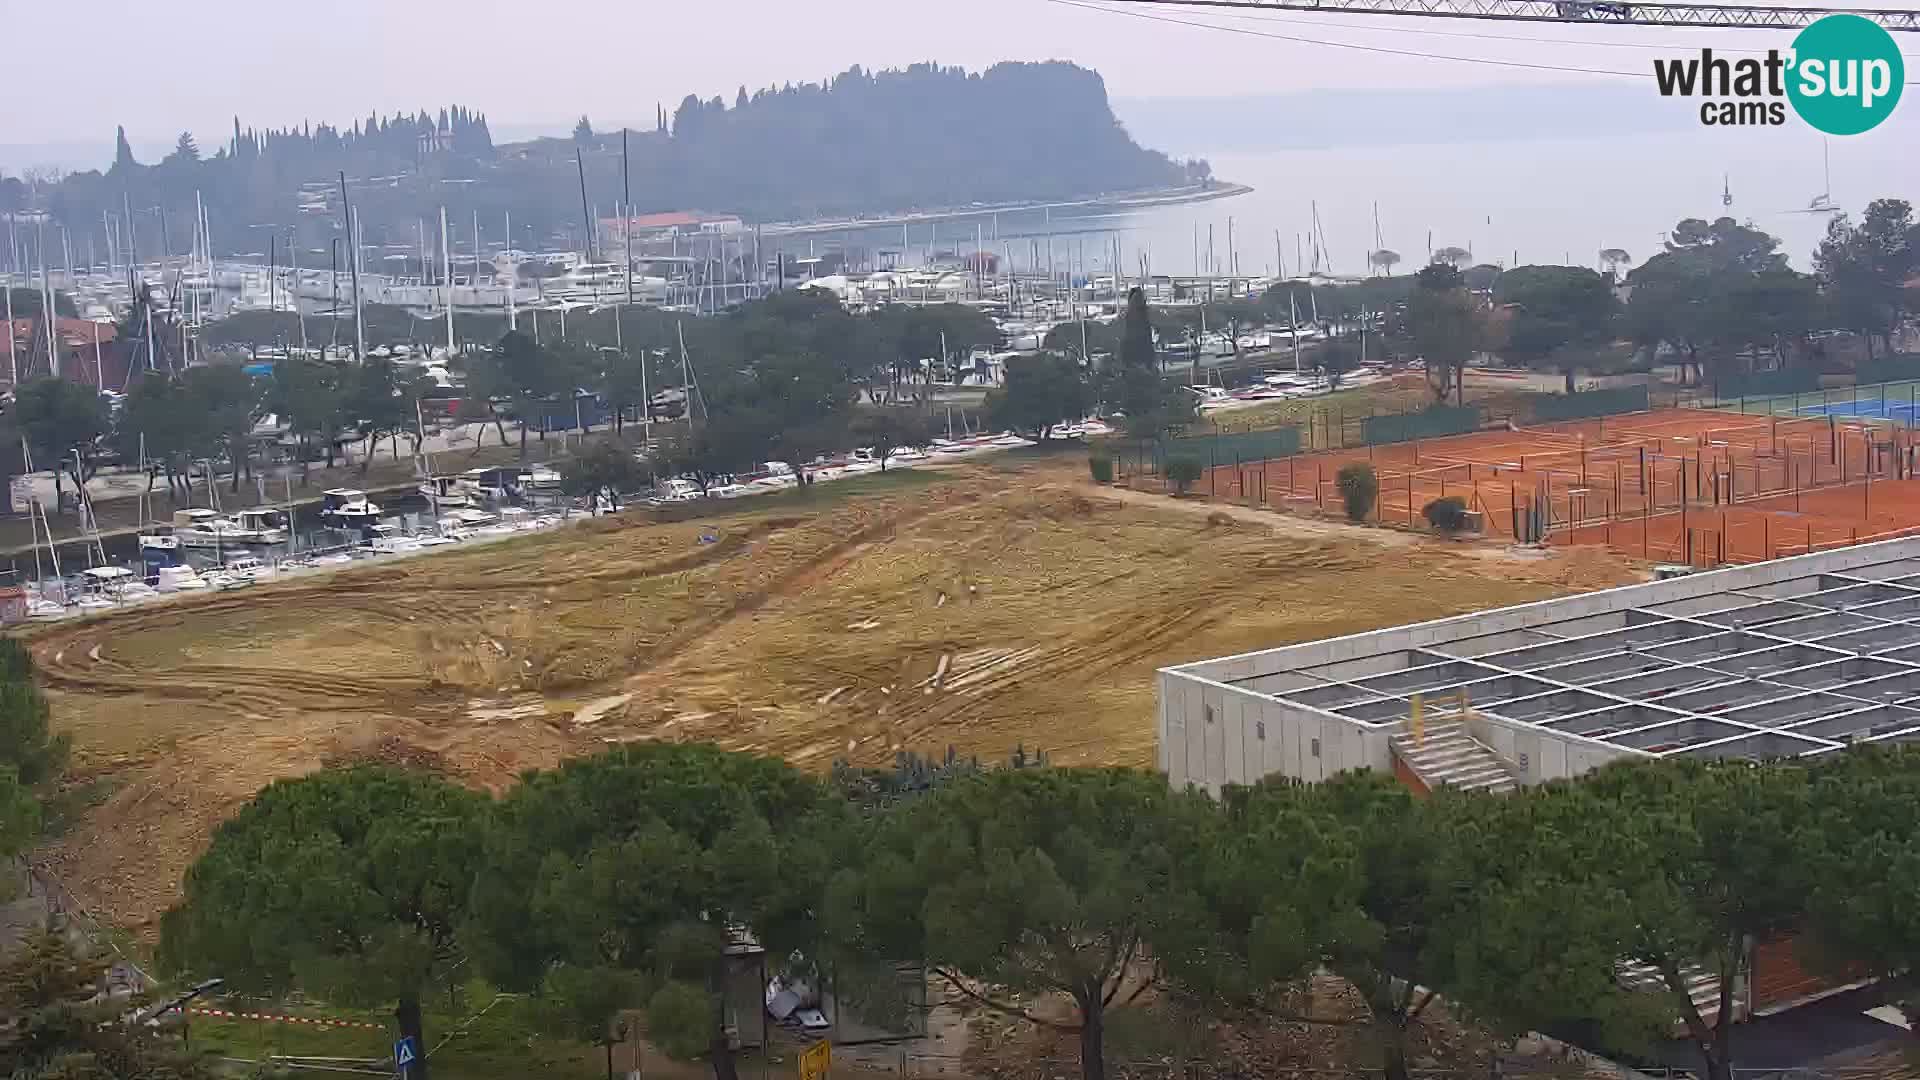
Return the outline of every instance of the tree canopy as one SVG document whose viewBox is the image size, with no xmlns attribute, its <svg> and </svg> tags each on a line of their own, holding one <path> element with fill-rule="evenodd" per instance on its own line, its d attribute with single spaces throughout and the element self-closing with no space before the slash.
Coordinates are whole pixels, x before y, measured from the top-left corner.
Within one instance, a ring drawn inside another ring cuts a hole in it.
<svg viewBox="0 0 1920 1080">
<path fill-rule="evenodd" d="M 767 220 L 1071 197 L 1197 182 L 1202 173 L 1135 144 L 1110 111 L 1105 84 L 1097 73 L 1064 62 L 998 64 L 977 72 L 927 63 L 885 72 L 853 67 L 822 81 L 745 90 L 728 100 L 691 96 L 662 110 L 661 123 L 626 140 L 626 169 L 638 213 L 701 207 Z M 47 195 L 48 208 L 75 236 L 99 235 L 103 213 L 120 214 L 124 198 L 135 207 L 164 207 L 167 236 L 159 236 L 159 219 L 139 223 L 141 252 L 187 251 L 195 225 L 195 191 L 222 214 L 213 233 L 216 244 L 244 243 L 250 226 L 292 222 L 301 246 L 325 247 L 339 218 L 299 212 L 303 185 L 344 172 L 350 177 L 401 177 L 397 184 L 357 185 L 355 205 L 370 244 L 410 244 L 416 219 L 444 203 L 456 223 L 477 212 L 490 230 L 509 212 L 520 247 L 555 233 L 570 234 L 582 248 L 574 154 L 579 149 L 591 192 L 622 192 L 622 143 L 583 117 L 569 131 L 511 146 L 496 146 L 485 115 L 461 105 L 334 123 L 258 129 L 234 118 L 232 134 L 187 152 L 191 134 L 159 165 L 141 165 L 120 130 L 111 169 L 68 174 Z M 1048 145 L 1050 153 L 1028 161 L 997 152 L 1006 145 Z"/>
<path fill-rule="evenodd" d="M 1108 1007 L 1131 1000 L 1153 981 L 1141 964 L 1178 911 L 1198 906 L 1188 895 L 1190 877 L 1177 871 L 1181 861 L 1204 844 L 1208 819 L 1198 795 L 1175 795 L 1157 776 L 1129 770 L 998 770 L 962 777 L 906 805 L 877 828 L 864 875 L 843 874 L 836 884 L 831 916 L 858 948 L 900 959 L 919 958 L 950 991 L 997 1011 L 1050 1024 L 1005 995 L 1055 991 L 1072 999 L 1080 1015 L 1066 1027 L 1079 1033 L 1083 1078 L 1104 1078 L 1103 1018 Z"/>
<path fill-rule="evenodd" d="M 1798 933 L 1806 964 L 1848 977 L 1911 974 L 1920 946 L 1911 900 L 1920 854 L 1920 754 L 1866 747 L 1810 763 L 1670 759 L 1614 763 L 1582 777 L 1496 795 L 1443 788 L 1418 799 L 1390 775 L 1351 772 L 1314 785 L 1273 778 L 1208 797 L 1144 770 L 1058 767 L 1021 751 L 1001 769 L 952 754 L 938 762 L 903 754 L 891 773 L 838 766 L 828 783 L 770 759 L 698 745 L 636 744 L 527 775 L 493 800 L 422 775 L 358 766 L 273 784 L 220 830 L 162 924 L 160 955 L 171 969 L 221 975 L 247 993 L 302 989 L 337 1000 L 394 1002 L 404 1032 L 407 1003 L 461 962 L 502 989 L 532 994 L 548 1030 L 607 1047 L 632 1035 L 617 1019 L 641 1012 L 649 1041 L 679 1058 L 706 1058 L 718 1080 L 736 1072 L 725 1034 L 732 952 L 759 946 L 782 975 L 831 981 L 842 1007 L 920 970 L 947 996 L 1059 1031 L 1079 1042 L 1083 1077 L 1106 1076 L 1108 1020 L 1148 994 L 1233 1021 L 1340 1026 L 1360 1036 L 1389 1080 L 1407 1077 L 1434 1001 L 1498 1039 L 1533 1031 L 1574 1032 L 1600 1049 L 1635 1051 L 1684 1030 L 1710 1080 L 1727 1080 L 1741 1034 L 1732 1019 L 1758 943 Z M 1328 1012 L 1312 987 L 1329 972 L 1351 985 L 1359 1012 Z"/>
<path fill-rule="evenodd" d="M 1836 324 L 1859 332 L 1865 338 L 1871 358 L 1876 338 L 1889 344 L 1892 331 L 1916 306 L 1906 285 L 1920 272 L 1920 226 L 1914 222 L 1911 205 L 1903 199 L 1888 198 L 1872 201 L 1857 224 L 1844 214 L 1834 216 L 1814 256 L 1814 267 L 1827 292 L 1830 311 Z"/>
<path fill-rule="evenodd" d="M 1017 431 L 1044 442 L 1052 426 L 1083 420 L 1092 408 L 1093 396 L 1087 377 L 1073 358 L 1055 354 L 1015 357 L 1007 365 L 1005 385 L 989 393 L 987 401 L 988 421 L 997 428 Z"/>
<path fill-rule="evenodd" d="M 1429 384 L 1439 399 L 1444 400 L 1451 388 L 1464 401 L 1464 372 L 1479 342 L 1480 332 L 1476 304 L 1467 290 L 1463 275 L 1448 262 L 1435 262 L 1416 273 L 1416 286 L 1410 297 L 1407 320 L 1410 334 L 1427 367 Z"/>
<path fill-rule="evenodd" d="M 1494 301 L 1510 308 L 1503 352 L 1524 363 L 1555 368 L 1565 373 L 1567 392 L 1572 392 L 1574 359 L 1565 353 L 1572 347 L 1601 345 L 1612 339 L 1617 305 L 1610 277 L 1580 266 L 1521 266 L 1503 272 L 1494 288 Z"/>
<path fill-rule="evenodd" d="M 421 1039 L 420 997 L 447 977 L 464 958 L 457 932 L 466 916 L 480 851 L 480 824 L 486 798 L 434 777 L 377 766 L 355 766 L 273 783 L 215 832 L 211 845 L 185 876 L 183 900 L 162 919 L 160 953 L 164 966 L 176 971 L 218 975 L 242 992 L 283 993 L 298 986 L 347 1003 L 392 1005 L 399 1033 Z"/>
<path fill-rule="evenodd" d="M 728 950 L 745 933 L 777 959 L 819 944 L 814 908 L 835 862 L 832 846 L 845 834 L 821 785 L 778 761 L 703 747 L 643 743 L 527 776 L 498 806 L 487 829 L 483 860 L 474 888 L 471 938 L 479 968 L 504 988 L 533 989 L 556 963 L 644 973 L 660 1006 L 648 1020 L 651 1037 L 708 1056 L 718 1080 L 730 1080 L 734 1070 L 720 1001 L 729 977 Z M 696 992 L 706 1007 L 690 1010 L 683 1007 Z"/>
</svg>

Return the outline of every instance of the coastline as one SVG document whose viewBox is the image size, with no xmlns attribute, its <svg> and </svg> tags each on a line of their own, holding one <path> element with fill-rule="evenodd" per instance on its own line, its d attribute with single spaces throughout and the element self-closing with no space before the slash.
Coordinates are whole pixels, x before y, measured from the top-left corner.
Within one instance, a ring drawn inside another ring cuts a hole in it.
<svg viewBox="0 0 1920 1080">
<path fill-rule="evenodd" d="M 1166 206 L 1205 202 L 1245 195 L 1256 190 L 1248 185 L 1219 181 L 1211 185 L 1156 189 L 1053 202 L 1023 202 L 964 207 L 947 210 L 904 213 L 865 218 L 812 222 L 767 223 L 759 227 L 762 236 L 770 238 L 816 235 L 949 222 L 991 217 L 1004 213 L 1027 213 L 1057 210 L 1087 210 L 1120 213 Z"/>
</svg>

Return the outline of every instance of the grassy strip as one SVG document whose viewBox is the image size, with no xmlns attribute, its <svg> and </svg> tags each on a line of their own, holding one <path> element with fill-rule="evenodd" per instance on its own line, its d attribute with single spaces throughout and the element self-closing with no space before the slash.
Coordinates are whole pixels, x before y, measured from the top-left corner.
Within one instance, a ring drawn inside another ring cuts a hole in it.
<svg viewBox="0 0 1920 1080">
<path fill-rule="evenodd" d="M 603 1052 L 594 1047 L 540 1034 L 523 999 L 504 998 L 495 1003 L 493 990 L 476 982 L 465 989 L 463 1010 L 428 1007 L 425 1025 L 435 1075 L 463 1080 L 516 1080 L 527 1076 L 591 1079 L 605 1074 Z M 259 1061 L 278 1055 L 382 1059 L 391 1057 L 395 1034 L 390 1012 L 337 1008 L 285 1008 L 274 1004 L 212 1003 L 208 1007 L 241 1011 L 358 1021 L 380 1025 L 378 1030 L 189 1015 L 189 1044 L 195 1050 L 224 1056 Z"/>
</svg>

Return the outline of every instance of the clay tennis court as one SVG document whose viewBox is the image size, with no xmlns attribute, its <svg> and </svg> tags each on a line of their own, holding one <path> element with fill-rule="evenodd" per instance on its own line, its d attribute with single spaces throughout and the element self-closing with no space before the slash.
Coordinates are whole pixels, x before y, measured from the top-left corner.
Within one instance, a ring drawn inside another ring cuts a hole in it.
<svg viewBox="0 0 1920 1080">
<path fill-rule="evenodd" d="M 1605 544 L 1627 555 L 1705 566 L 1754 561 L 1920 530 L 1920 480 L 1912 480 L 1916 440 L 1906 428 L 1876 418 L 1762 416 L 1698 409 L 1670 409 L 1532 427 L 1520 427 L 1213 466 L 1195 487 L 1200 494 L 1264 505 L 1339 512 L 1342 503 L 1334 478 L 1348 462 L 1370 462 L 1380 490 L 1373 518 L 1386 523 L 1423 526 L 1422 508 L 1439 497 L 1458 496 L 1477 514 L 1485 534 L 1561 544 Z"/>
</svg>

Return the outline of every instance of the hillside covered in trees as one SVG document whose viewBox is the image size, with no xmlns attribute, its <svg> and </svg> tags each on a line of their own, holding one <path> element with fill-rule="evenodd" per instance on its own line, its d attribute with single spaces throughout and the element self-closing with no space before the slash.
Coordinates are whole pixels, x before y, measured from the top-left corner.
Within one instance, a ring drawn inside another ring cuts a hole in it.
<svg viewBox="0 0 1920 1080">
<path fill-rule="evenodd" d="M 733 101 L 688 97 L 649 128 L 628 134 L 632 199 L 636 212 L 694 209 L 732 212 L 759 221 L 1072 197 L 1174 185 L 1205 173 L 1200 163 L 1181 164 L 1135 144 L 1113 116 L 1101 76 L 1069 63 L 1003 63 L 979 73 L 931 64 L 874 73 L 856 67 L 822 82 L 737 92 Z M 141 254 L 189 247 L 196 191 L 209 207 L 216 253 L 260 250 L 266 240 L 249 227 L 293 224 L 305 245 L 325 246 L 338 229 L 338 202 L 330 185 L 343 170 L 352 182 L 369 243 L 412 243 L 416 222 L 445 205 L 456 223 L 477 212 L 496 240 L 505 214 L 512 213 L 515 244 L 529 247 L 579 232 L 581 217 L 575 150 L 586 163 L 589 201 L 606 217 L 621 197 L 621 131 L 599 129 L 584 115 L 571 135 L 500 147 L 493 142 L 485 115 L 455 107 L 356 121 L 345 129 L 318 123 L 261 132 L 236 123 L 221 145 L 202 148 L 204 137 L 182 132 L 173 152 L 152 165 L 137 162 L 122 131 L 112 165 L 36 186 L 0 180 L 0 209 L 44 208 L 69 230 L 79 256 L 89 235 L 105 253 L 103 216 L 133 208 Z"/>
</svg>

